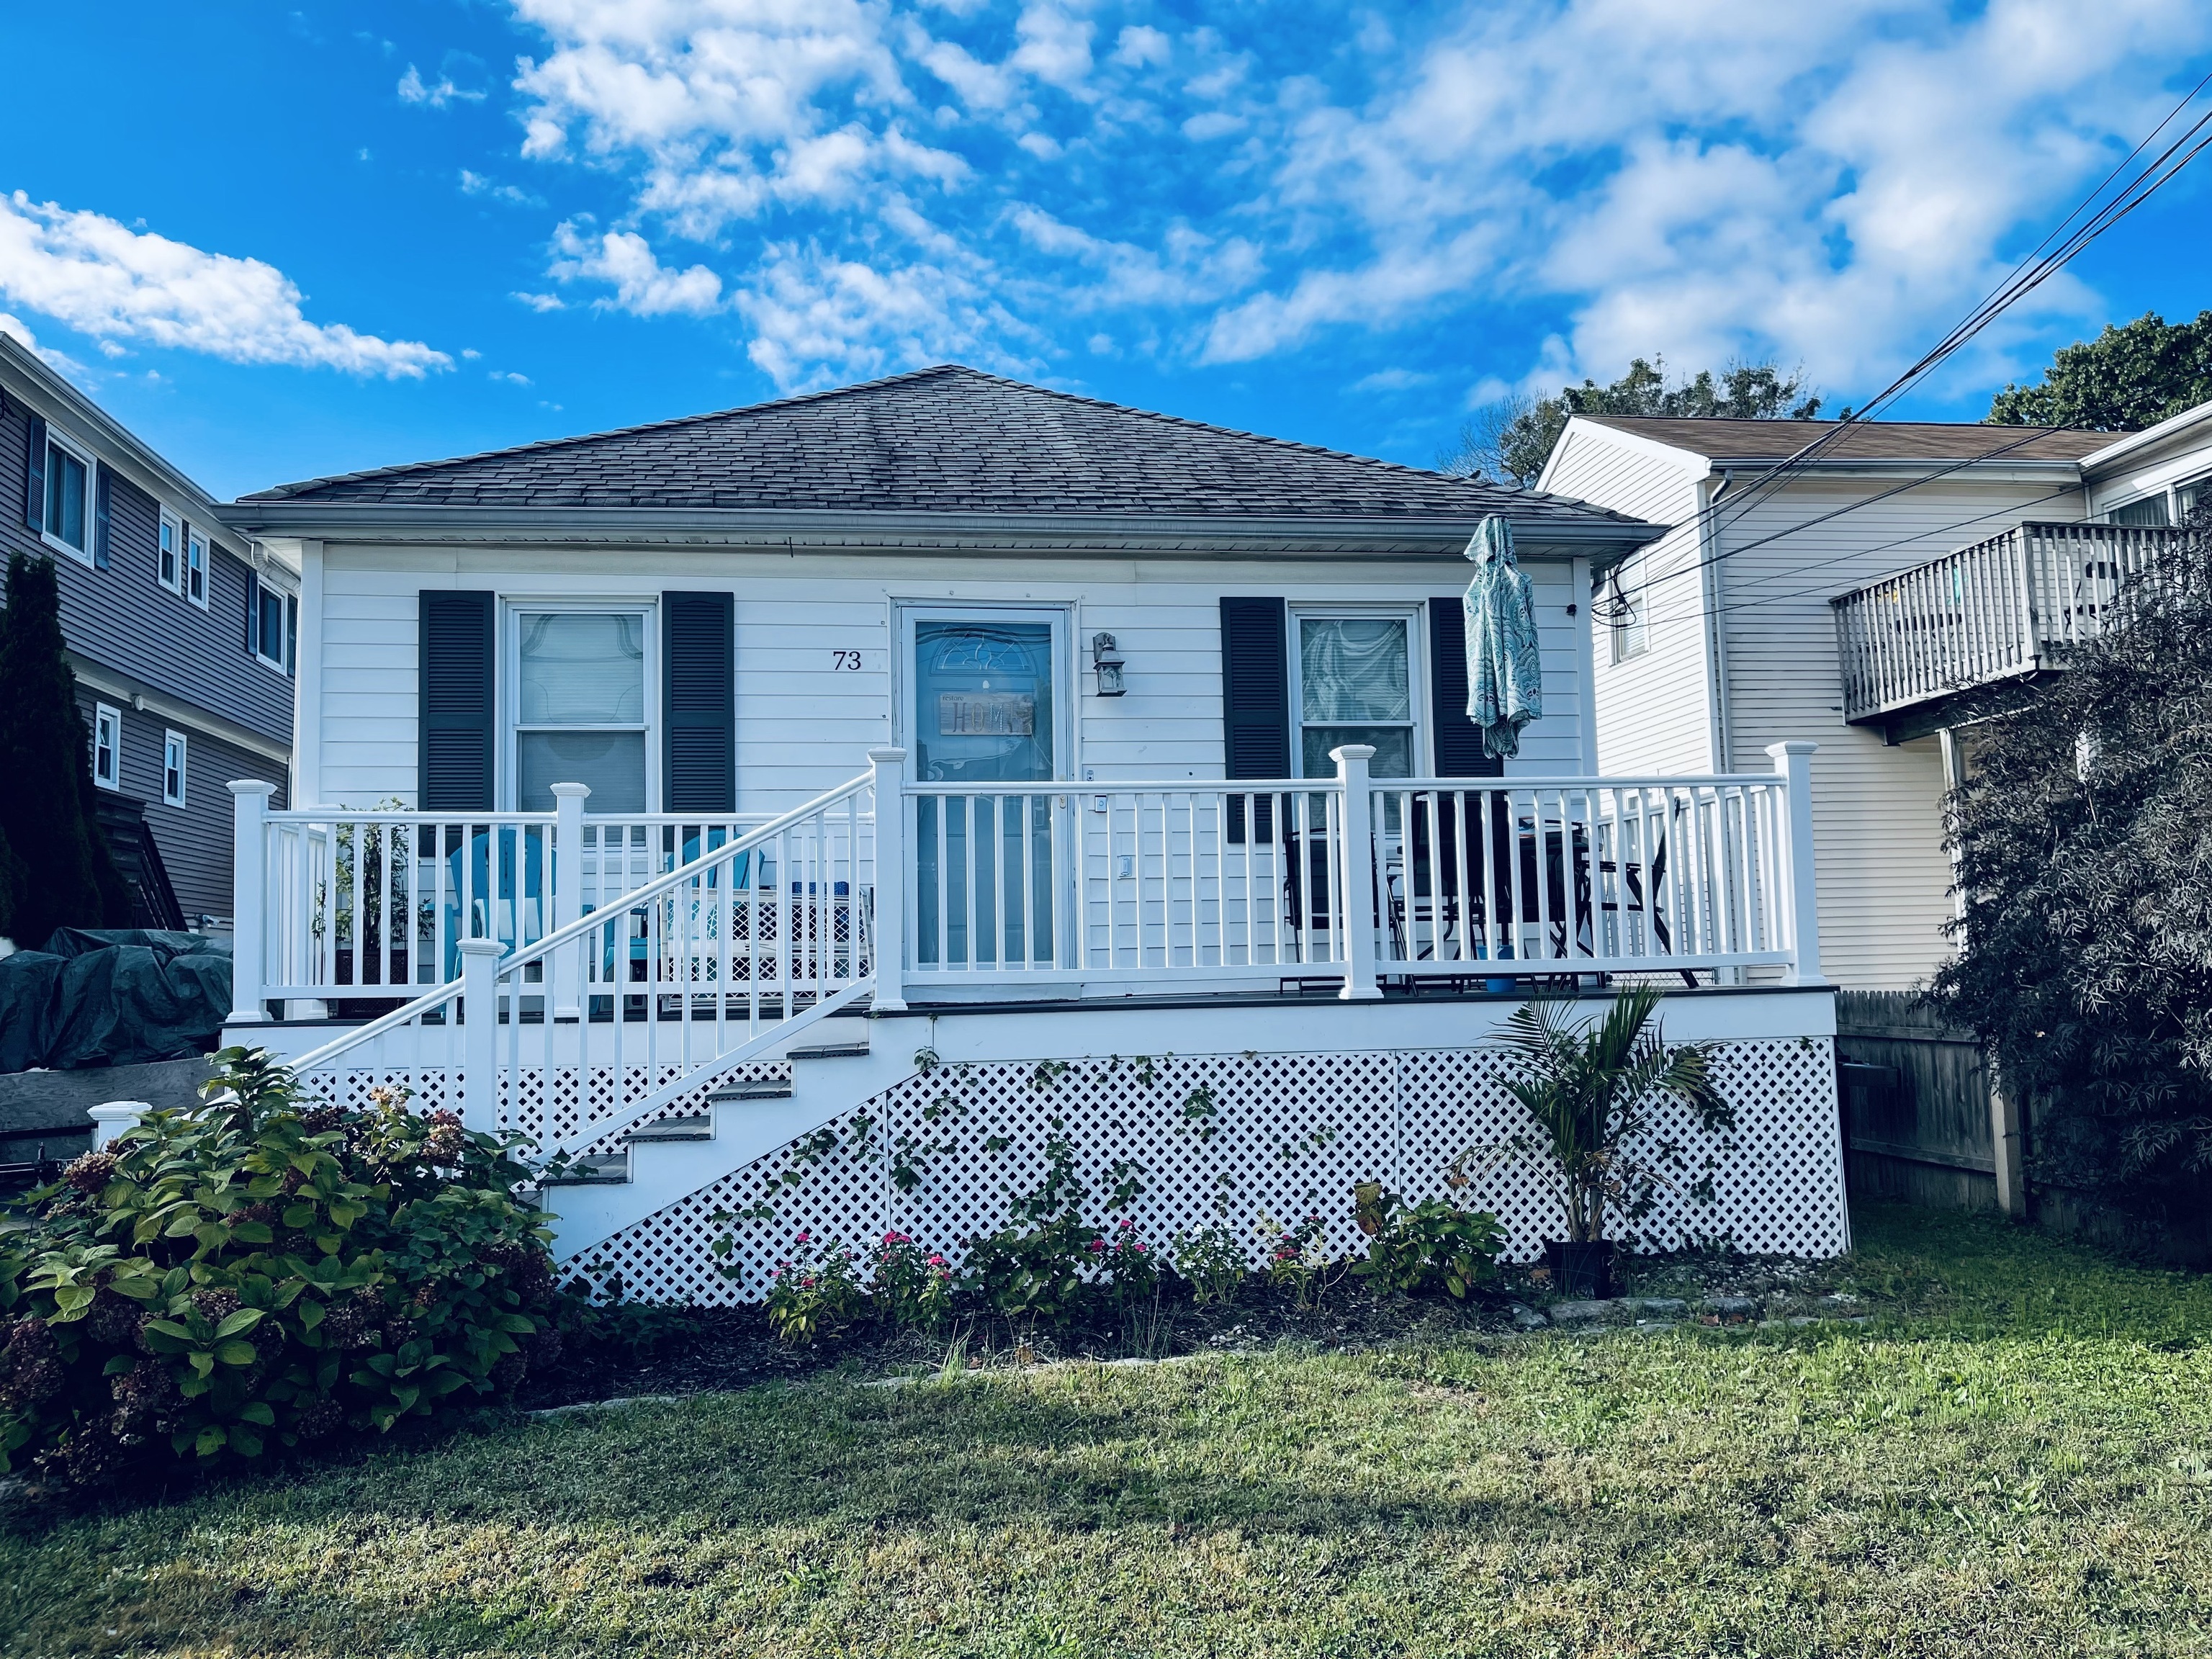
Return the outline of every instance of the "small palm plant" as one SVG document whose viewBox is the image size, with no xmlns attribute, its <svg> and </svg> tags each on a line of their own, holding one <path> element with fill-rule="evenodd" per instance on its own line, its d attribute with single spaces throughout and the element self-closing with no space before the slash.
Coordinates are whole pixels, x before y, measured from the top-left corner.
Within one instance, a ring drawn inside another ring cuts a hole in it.
<svg viewBox="0 0 2212 1659">
<path fill-rule="evenodd" d="M 1631 1221 L 1649 1214 L 1670 1171 L 1687 1168 L 1681 1147 L 1656 1135 L 1654 1113 L 1662 1102 L 1674 1100 L 1689 1108 L 1707 1132 L 1734 1127 L 1734 1109 L 1722 1097 L 1711 1077 L 1710 1043 L 1667 1044 L 1654 1017 L 1662 993 L 1641 985 L 1621 988 L 1602 1019 L 1585 1025 L 1567 1024 L 1560 1003 L 1540 1000 L 1523 1005 L 1506 1021 L 1505 1043 L 1522 1060 L 1522 1075 L 1507 1079 L 1504 1085 L 1528 1109 L 1545 1137 L 1562 1184 L 1571 1244 L 1603 1244 L 1608 1207 Z"/>
</svg>

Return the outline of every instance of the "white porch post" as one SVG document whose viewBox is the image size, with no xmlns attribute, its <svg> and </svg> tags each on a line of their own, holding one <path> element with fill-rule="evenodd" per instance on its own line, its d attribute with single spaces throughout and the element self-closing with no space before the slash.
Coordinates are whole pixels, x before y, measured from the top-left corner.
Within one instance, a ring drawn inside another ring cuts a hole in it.
<svg viewBox="0 0 2212 1659">
<path fill-rule="evenodd" d="M 580 782 L 561 782 L 550 786 L 556 802 L 555 843 L 548 858 L 551 904 L 550 929 L 556 932 L 580 916 L 583 850 L 583 806 L 591 787 Z M 580 1017 L 580 984 L 583 940 L 560 950 L 550 965 L 553 972 L 552 1000 L 553 1017 L 556 1021 L 574 1021 Z"/>
<path fill-rule="evenodd" d="M 228 1024 L 254 1024 L 266 1021 L 265 986 L 266 811 L 276 786 L 262 780 L 237 780 L 229 783 L 234 806 L 233 933 L 234 994 Z"/>
<path fill-rule="evenodd" d="M 1784 830 L 1793 963 L 1788 979 L 1792 984 L 1817 985 L 1827 983 L 1821 972 L 1816 902 L 1815 850 L 1809 781 L 1809 758 L 1820 746 L 1813 742 L 1796 741 L 1767 745 L 1766 751 L 1785 783 L 1786 808 Z"/>
<path fill-rule="evenodd" d="M 872 924 L 874 986 L 871 1006 L 877 1011 L 900 1012 L 908 1006 L 903 996 L 904 903 L 907 854 L 903 823 L 906 749 L 896 746 L 872 748 L 866 751 L 873 769 L 874 830 L 874 869 Z"/>
<path fill-rule="evenodd" d="M 94 1123 L 94 1151 L 104 1149 L 133 1127 L 153 1109 L 149 1103 L 138 1101 L 112 1101 L 92 1106 L 87 1110 Z"/>
<path fill-rule="evenodd" d="M 498 1128 L 498 969 L 504 948 L 497 939 L 473 939 L 459 941 L 456 947 L 462 957 L 462 1039 L 460 1046 L 461 1082 L 457 1109 L 466 1127 L 493 1133 Z"/>
<path fill-rule="evenodd" d="M 1344 843 L 1340 857 L 1344 888 L 1346 982 L 1339 995 L 1341 1000 L 1376 1000 L 1382 996 L 1376 973 L 1376 919 L 1375 911 L 1379 854 L 1372 831 L 1370 765 L 1376 750 L 1370 744 L 1346 744 L 1329 751 L 1338 768 L 1338 779 L 1342 793 L 1341 821 Z"/>
</svg>

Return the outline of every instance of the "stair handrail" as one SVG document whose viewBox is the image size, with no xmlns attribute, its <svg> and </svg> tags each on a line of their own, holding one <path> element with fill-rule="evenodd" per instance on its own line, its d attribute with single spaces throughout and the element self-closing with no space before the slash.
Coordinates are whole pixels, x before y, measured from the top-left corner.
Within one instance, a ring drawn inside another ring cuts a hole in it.
<svg viewBox="0 0 2212 1659">
<path fill-rule="evenodd" d="M 623 913 L 647 904 L 698 878 L 703 872 L 753 850 L 813 816 L 867 789 L 874 781 L 872 770 L 857 777 L 621 895 L 617 903 Z M 343 1054 L 398 1029 L 457 1000 L 463 993 L 465 977 L 458 975 L 398 1008 L 361 1025 L 291 1062 L 289 1069 L 301 1077 L 326 1066 Z M 498 963 L 498 975 L 506 977 L 606 927 L 610 920 L 608 909 L 593 910 L 548 933 L 526 948 L 518 947 Z M 872 975 L 861 975 L 855 982 L 864 988 Z"/>
</svg>

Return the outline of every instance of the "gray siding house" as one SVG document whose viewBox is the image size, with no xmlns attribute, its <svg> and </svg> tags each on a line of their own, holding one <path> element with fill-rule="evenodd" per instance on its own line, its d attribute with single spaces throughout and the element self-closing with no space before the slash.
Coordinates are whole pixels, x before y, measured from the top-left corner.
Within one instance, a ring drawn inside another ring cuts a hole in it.
<svg viewBox="0 0 2212 1659">
<path fill-rule="evenodd" d="M 298 571 L 219 523 L 212 498 L 12 337 L 0 338 L 0 557 L 19 551 L 52 556 L 58 569 L 64 634 L 92 748 L 87 758 L 101 803 L 100 824 L 149 926 L 228 927 L 233 911 L 232 780 L 265 780 L 285 799 L 293 732 Z"/>
</svg>

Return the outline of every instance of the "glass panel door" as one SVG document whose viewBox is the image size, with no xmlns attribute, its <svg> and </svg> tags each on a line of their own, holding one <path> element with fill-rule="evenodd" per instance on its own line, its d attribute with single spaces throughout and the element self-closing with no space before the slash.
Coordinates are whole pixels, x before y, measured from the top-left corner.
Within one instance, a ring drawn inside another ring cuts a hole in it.
<svg viewBox="0 0 2212 1659">
<path fill-rule="evenodd" d="M 917 777 L 932 793 L 916 801 L 916 964 L 965 968 L 1052 965 L 1054 950 L 1054 798 L 994 793 L 993 784 L 1049 781 L 1056 776 L 1058 627 L 1055 618 L 1001 615 L 918 617 L 913 621 L 909 716 Z"/>
</svg>

